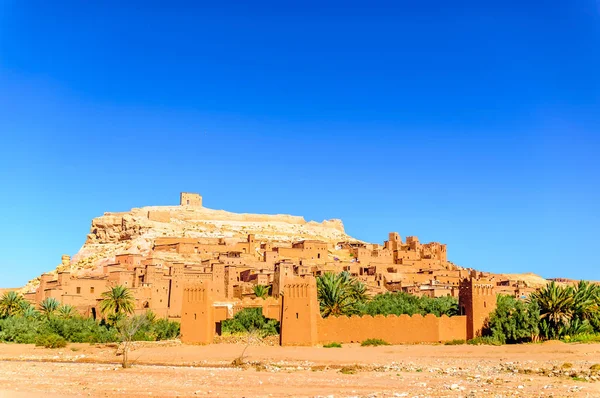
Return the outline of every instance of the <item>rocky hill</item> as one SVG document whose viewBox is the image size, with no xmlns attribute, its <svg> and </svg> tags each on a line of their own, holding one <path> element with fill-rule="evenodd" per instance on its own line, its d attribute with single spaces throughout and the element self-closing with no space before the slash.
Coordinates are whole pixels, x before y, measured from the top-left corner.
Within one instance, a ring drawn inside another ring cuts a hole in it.
<svg viewBox="0 0 600 398">
<path fill-rule="evenodd" d="M 71 261 L 65 260 L 53 272 L 67 269 L 74 274 L 92 273 L 113 262 L 117 254 L 140 254 L 146 256 L 150 254 L 157 238 L 223 238 L 231 243 L 245 240 L 249 234 L 254 234 L 257 241 L 288 242 L 303 240 L 317 240 L 335 243 L 342 241 L 358 241 L 345 233 L 342 221 L 337 219 L 327 220 L 322 222 L 306 221 L 303 217 L 288 215 L 243 214 L 205 208 L 201 204 L 194 206 L 183 205 L 177 206 L 151 206 L 133 209 L 127 212 L 107 213 L 92 220 L 90 231 L 84 244 Z M 536 275 L 507 275 L 508 279 L 522 280 L 529 286 L 543 285 L 546 281 Z M 164 252 L 153 252 L 153 256 L 172 261 L 182 261 L 176 254 Z M 32 291 L 38 284 L 39 278 L 35 278 L 23 290 Z M 454 269 L 461 268 L 450 263 Z"/>
<path fill-rule="evenodd" d="M 72 259 L 70 266 L 72 270 L 79 270 L 102 265 L 110 260 L 117 254 L 131 253 L 147 255 L 151 250 L 154 240 L 161 237 L 212 238 L 222 238 L 237 240 L 245 240 L 248 234 L 254 234 L 257 240 L 289 242 L 305 239 L 313 239 L 331 242 L 336 242 L 354 239 L 346 234 L 341 220 L 326 220 L 322 222 L 306 221 L 303 217 L 287 215 L 242 214 L 202 207 L 198 208 L 182 206 L 150 206 L 152 207 L 135 208 L 128 212 L 118 213 L 106 213 L 102 216 L 93 219 L 90 232 L 85 243 L 80 250 Z"/>
</svg>

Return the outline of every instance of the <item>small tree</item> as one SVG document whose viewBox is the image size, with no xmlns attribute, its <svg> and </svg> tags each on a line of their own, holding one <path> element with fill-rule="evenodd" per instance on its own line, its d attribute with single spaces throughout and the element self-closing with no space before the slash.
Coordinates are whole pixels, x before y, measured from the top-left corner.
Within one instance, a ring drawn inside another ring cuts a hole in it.
<svg viewBox="0 0 600 398">
<path fill-rule="evenodd" d="M 536 301 L 525 302 L 508 295 L 498 295 L 496 309 L 491 315 L 488 323 L 484 329 L 484 334 L 492 337 L 496 340 L 502 343 L 518 343 L 531 340 L 536 340 L 539 333 L 539 309 Z"/>
<path fill-rule="evenodd" d="M 46 316 L 48 318 L 50 318 L 57 310 L 60 307 L 60 303 L 54 298 L 50 297 L 43 300 L 40 304 L 40 312 Z"/>
<path fill-rule="evenodd" d="M 116 326 L 118 331 L 122 350 L 122 368 L 128 368 L 132 366 L 129 360 L 129 352 L 132 343 L 137 332 L 148 325 L 149 321 L 146 315 L 136 315 L 129 317 L 125 317 L 119 320 Z"/>
<path fill-rule="evenodd" d="M 535 301 L 539 307 L 540 313 L 540 329 L 545 338 L 557 338 L 561 337 L 562 332 L 568 328 L 574 313 L 574 296 L 572 287 L 563 287 L 558 285 L 553 281 L 530 295 L 530 301 Z"/>
<path fill-rule="evenodd" d="M 363 283 L 352 277 L 345 271 L 339 274 L 327 273 L 317 278 L 317 293 L 320 306 L 320 312 L 323 317 L 358 314 L 360 311 L 360 307 L 366 300 L 366 288 Z"/>
<path fill-rule="evenodd" d="M 253 291 L 256 297 L 259 298 L 265 299 L 268 297 L 269 293 L 269 288 L 268 286 L 260 285 L 256 285 L 253 287 Z"/>
<path fill-rule="evenodd" d="M 0 299 L 0 318 L 10 317 L 18 314 L 22 311 L 23 303 L 27 303 L 24 299 L 22 295 L 17 293 L 13 291 L 5 292 Z"/>
<path fill-rule="evenodd" d="M 102 299 L 100 306 L 101 311 L 107 318 L 110 323 L 116 324 L 125 316 L 134 312 L 134 298 L 131 292 L 128 288 L 121 285 L 118 285 L 101 294 Z"/>
<path fill-rule="evenodd" d="M 28 302 L 24 300 L 21 304 L 21 309 L 20 313 L 24 318 L 29 319 L 35 319 L 39 317 L 40 315 L 39 311 L 36 310 L 35 307 Z"/>
<path fill-rule="evenodd" d="M 59 318 L 66 319 L 70 319 L 76 316 L 77 312 L 73 306 L 66 304 L 62 304 L 58 309 L 57 314 Z"/>
</svg>

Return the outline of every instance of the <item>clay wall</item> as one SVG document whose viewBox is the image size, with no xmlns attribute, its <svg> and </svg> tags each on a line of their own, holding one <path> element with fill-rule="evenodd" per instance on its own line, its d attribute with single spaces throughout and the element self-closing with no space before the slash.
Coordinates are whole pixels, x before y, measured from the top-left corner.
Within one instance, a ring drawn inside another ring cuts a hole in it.
<svg viewBox="0 0 600 398">
<path fill-rule="evenodd" d="M 409 264 L 412 260 L 412 262 L 420 260 L 420 255 L 416 251 L 408 250 L 398 250 L 400 251 L 396 251 L 394 255 L 395 259 L 398 264 Z"/>
<path fill-rule="evenodd" d="M 114 285 L 122 285 L 131 288 L 134 284 L 134 271 L 122 270 L 114 270 L 108 274 L 108 281 Z"/>
<path fill-rule="evenodd" d="M 141 266 L 143 260 L 143 256 L 136 254 L 123 254 L 115 256 L 115 263 L 125 267 L 128 269 L 132 269 L 135 267 Z"/>
<path fill-rule="evenodd" d="M 296 278 L 285 284 L 283 294 L 280 299 L 246 299 L 234 305 L 230 312 L 222 305 L 215 306 L 210 298 L 211 292 L 207 285 L 197 285 L 184 289 L 182 312 L 182 342 L 204 343 L 211 342 L 215 331 L 215 322 L 230 318 L 237 312 L 244 308 L 261 307 L 264 315 L 268 318 L 279 319 L 281 323 L 280 344 L 285 345 L 312 345 L 333 342 L 345 343 L 360 342 L 372 338 L 378 338 L 393 344 L 416 343 L 437 343 L 456 339 L 465 340 L 477 335 L 490 312 L 495 308 L 495 295 L 492 299 L 493 289 L 484 281 L 465 280 L 461 283 L 460 306 L 465 315 L 450 317 L 445 316 L 437 317 L 433 314 L 411 316 L 407 315 L 334 317 L 322 318 L 319 312 L 316 290 L 316 282 L 313 277 Z"/>
<path fill-rule="evenodd" d="M 352 251 L 354 255 L 355 258 L 360 262 L 364 264 L 367 264 L 372 260 L 373 254 L 372 250 L 365 248 L 357 248 Z"/>
<path fill-rule="evenodd" d="M 367 339 L 374 338 L 382 339 L 391 344 L 420 343 L 434 343 L 457 339 L 466 339 L 466 316 L 449 317 L 443 316 L 439 318 L 432 314 L 422 316 L 417 314 L 412 316 L 406 315 L 397 316 L 393 315 L 384 316 L 380 315 L 375 316 L 329 317 L 324 319 L 319 316 L 317 320 L 318 338 L 318 343 L 323 344 L 333 342 L 346 343 L 361 342 Z"/>
</svg>

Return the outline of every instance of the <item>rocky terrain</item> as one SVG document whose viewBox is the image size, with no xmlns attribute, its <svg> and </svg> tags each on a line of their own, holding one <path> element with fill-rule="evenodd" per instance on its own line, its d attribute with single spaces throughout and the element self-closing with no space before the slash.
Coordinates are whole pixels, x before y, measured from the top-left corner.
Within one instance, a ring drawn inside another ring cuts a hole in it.
<svg viewBox="0 0 600 398">
<path fill-rule="evenodd" d="M 600 344 L 566 344 L 558 342 L 497 347 L 462 345 L 414 345 L 375 347 L 361 347 L 357 344 L 345 345 L 341 348 L 251 346 L 246 350 L 244 364 L 232 367 L 232 359 L 238 357 L 245 348 L 245 344 L 224 344 L 201 346 L 181 345 L 178 341 L 154 343 L 146 342 L 135 346 L 131 357 L 136 359 L 133 368 L 121 369 L 114 347 L 105 345 L 72 344 L 63 349 L 47 349 L 26 345 L 1 345 L 0 350 L 0 396 L 32 397 L 37 396 L 98 396 L 117 395 L 126 397 L 157 396 L 286 397 L 593 397 L 600 396 Z"/>
<path fill-rule="evenodd" d="M 93 219 L 86 241 L 77 254 L 72 257 L 70 265 L 58 265 L 57 270 L 68 268 L 75 273 L 94 269 L 111 262 L 115 255 L 127 253 L 146 255 L 150 252 L 156 238 L 167 237 L 206 238 L 222 238 L 233 241 L 244 240 L 248 234 L 255 234 L 256 240 L 290 242 L 305 239 L 312 239 L 330 242 L 356 241 L 346 234 L 341 220 L 334 219 L 321 222 L 307 221 L 302 217 L 289 215 L 272 215 L 237 213 L 200 207 L 174 206 L 149 206 L 140 208 L 135 208 L 128 212 L 113 213 L 108 212 L 101 216 Z M 35 279 L 26 286 L 25 290 L 32 290 L 39 281 Z M 164 221 L 157 221 L 150 218 L 149 214 L 159 215 Z"/>
<path fill-rule="evenodd" d="M 232 242 L 246 239 L 248 234 L 254 234 L 257 241 L 267 241 L 290 242 L 307 239 L 312 239 L 335 243 L 342 241 L 358 241 L 345 233 L 342 221 L 338 219 L 326 220 L 322 222 L 306 221 L 303 217 L 279 214 L 275 215 L 235 213 L 203 207 L 183 206 L 148 206 L 117 213 L 109 212 L 92 220 L 90 231 L 83 246 L 72 258 L 70 263 L 58 265 L 51 273 L 67 269 L 75 274 L 84 274 L 92 272 L 113 261 L 116 254 L 149 254 L 157 238 L 175 237 L 184 238 L 223 238 Z M 545 279 L 533 274 L 507 275 L 507 277 L 524 281 L 528 286 L 538 287 L 546 283 Z M 165 252 L 155 252 L 153 256 L 172 261 L 180 261 L 176 254 Z M 24 286 L 23 291 L 33 291 L 39 283 L 39 277 Z M 335 256 L 343 258 L 348 256 L 336 251 Z"/>
</svg>

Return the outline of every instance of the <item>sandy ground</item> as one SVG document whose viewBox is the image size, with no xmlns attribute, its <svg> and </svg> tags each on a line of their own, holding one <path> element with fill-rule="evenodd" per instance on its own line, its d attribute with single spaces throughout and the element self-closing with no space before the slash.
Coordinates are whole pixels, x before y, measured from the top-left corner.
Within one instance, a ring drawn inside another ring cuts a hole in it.
<svg viewBox="0 0 600 398">
<path fill-rule="evenodd" d="M 0 397 L 110 396 L 117 395 L 129 397 L 172 396 L 265 397 L 569 397 L 600 397 L 600 372 L 589 371 L 591 366 L 600 363 L 600 345 L 550 343 L 499 347 L 483 346 L 408 345 L 404 346 L 367 347 L 348 345 L 343 348 L 248 346 L 244 367 L 232 367 L 231 361 L 240 355 L 245 346 L 238 344 L 218 344 L 206 346 L 189 346 L 174 342 L 160 343 L 141 343 L 130 353 L 136 364 L 130 369 L 121 369 L 113 346 L 73 344 L 63 349 L 45 349 L 27 345 L 0 344 Z"/>
</svg>

